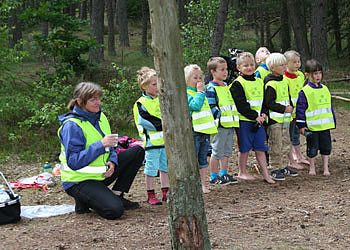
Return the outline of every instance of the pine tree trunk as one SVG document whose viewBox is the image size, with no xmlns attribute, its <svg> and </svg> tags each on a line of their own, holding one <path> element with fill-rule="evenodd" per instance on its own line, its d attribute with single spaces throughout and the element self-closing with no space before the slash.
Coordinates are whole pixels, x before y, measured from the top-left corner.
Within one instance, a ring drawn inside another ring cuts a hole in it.
<svg viewBox="0 0 350 250">
<path fill-rule="evenodd" d="M 104 0 L 92 0 L 91 5 L 91 37 L 96 39 L 98 45 L 104 45 Z M 103 47 L 101 48 L 95 48 L 90 50 L 89 53 L 89 61 L 98 63 L 104 60 L 104 49 Z"/>
<path fill-rule="evenodd" d="M 285 1 L 281 1 L 280 10 L 280 45 L 282 52 L 284 52 L 290 49 L 291 49 L 291 44 L 290 27 L 289 23 L 288 14 L 287 2 Z"/>
<path fill-rule="evenodd" d="M 192 131 L 192 125 L 190 119 L 186 91 L 183 67 L 181 42 L 177 16 L 175 8 L 176 5 L 175 0 L 149 0 L 152 34 L 152 46 L 156 70 L 159 71 L 159 79 L 158 84 L 160 96 L 160 104 L 165 145 L 167 156 L 169 181 L 170 185 L 168 207 L 169 205 L 169 223 L 172 249 L 210 249 L 210 244 L 204 207 L 203 194 L 201 188 L 198 163 L 196 159 Z"/>
<path fill-rule="evenodd" d="M 144 56 L 147 56 L 148 53 L 147 48 L 147 38 L 148 22 L 149 18 L 148 13 L 148 5 L 147 0 L 142 0 L 142 36 L 142 40 L 141 51 Z"/>
<path fill-rule="evenodd" d="M 108 55 L 110 56 L 114 56 L 116 55 L 115 42 L 114 23 L 114 19 L 115 11 L 113 4 L 113 1 L 115 0 L 106 0 L 106 7 L 108 23 Z"/>
<path fill-rule="evenodd" d="M 117 0 L 117 15 L 118 25 L 119 37 L 120 47 L 128 47 L 130 46 L 129 41 L 128 32 L 128 28 L 127 9 L 126 0 Z"/>
<path fill-rule="evenodd" d="M 339 11 L 339 10 L 338 6 L 339 2 L 338 0 L 332 0 L 334 1 L 330 1 L 332 12 L 332 23 L 334 35 L 335 43 L 336 47 L 337 57 L 338 58 L 341 56 L 342 52 L 342 40 L 340 30 Z"/>
<path fill-rule="evenodd" d="M 10 15 L 8 18 L 8 25 L 9 29 L 8 34 L 9 47 L 12 48 L 14 48 L 18 42 L 22 39 L 22 25 L 17 15 L 18 15 L 20 6 L 18 6 L 18 7 L 11 10 Z M 16 48 L 19 50 L 20 50 L 24 49 L 21 47 Z"/>
<path fill-rule="evenodd" d="M 186 24 L 188 21 L 188 15 L 187 10 L 183 7 L 190 1 L 188 0 L 180 0 L 176 1 L 178 2 L 178 9 L 179 23 L 182 24 Z"/>
<path fill-rule="evenodd" d="M 83 20 L 87 20 L 87 1 L 84 1 L 80 3 L 79 14 L 79 18 Z"/>
<path fill-rule="evenodd" d="M 329 70 L 328 53 L 327 30 L 327 0 L 312 0 L 311 21 L 311 37 L 312 57 L 320 62 L 325 70 Z"/>
</svg>

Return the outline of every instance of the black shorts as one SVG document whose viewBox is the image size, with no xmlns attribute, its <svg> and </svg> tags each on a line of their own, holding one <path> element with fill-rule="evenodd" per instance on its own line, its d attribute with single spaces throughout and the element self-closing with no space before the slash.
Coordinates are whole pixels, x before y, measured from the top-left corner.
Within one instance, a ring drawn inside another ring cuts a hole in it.
<svg viewBox="0 0 350 250">
<path fill-rule="evenodd" d="M 312 133 L 311 134 L 307 136 L 307 155 L 309 158 L 313 158 L 317 156 L 319 150 L 321 155 L 329 155 L 331 154 L 332 146 L 330 131 L 331 130 L 325 130 L 323 131 L 312 131 Z"/>
</svg>

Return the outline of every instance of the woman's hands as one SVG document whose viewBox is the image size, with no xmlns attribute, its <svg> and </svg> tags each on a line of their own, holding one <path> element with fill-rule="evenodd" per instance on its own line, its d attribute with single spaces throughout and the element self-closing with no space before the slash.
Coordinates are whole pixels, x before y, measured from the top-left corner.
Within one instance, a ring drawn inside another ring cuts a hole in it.
<svg viewBox="0 0 350 250">
<path fill-rule="evenodd" d="M 102 144 L 104 148 L 108 147 L 113 147 L 117 145 L 118 141 L 118 134 L 109 134 L 111 135 L 106 135 L 101 141 Z"/>
<path fill-rule="evenodd" d="M 111 176 L 112 176 L 113 172 L 114 174 L 115 167 L 115 163 L 114 163 L 110 161 L 106 163 L 106 164 L 108 168 L 108 170 L 104 173 L 104 177 L 107 178 Z"/>
</svg>

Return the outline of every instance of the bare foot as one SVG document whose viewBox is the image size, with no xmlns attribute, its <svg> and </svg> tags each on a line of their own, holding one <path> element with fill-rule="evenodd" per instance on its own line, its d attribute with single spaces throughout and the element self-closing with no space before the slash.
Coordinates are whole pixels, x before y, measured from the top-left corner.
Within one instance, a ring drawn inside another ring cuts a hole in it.
<svg viewBox="0 0 350 250">
<path fill-rule="evenodd" d="M 202 185 L 202 190 L 204 194 L 206 194 L 210 193 L 210 191 L 207 187 L 203 186 Z"/>
<path fill-rule="evenodd" d="M 316 171 L 314 170 L 310 170 L 309 173 L 309 175 L 314 176 L 316 176 Z"/>
<path fill-rule="evenodd" d="M 268 177 L 263 179 L 265 180 L 264 181 L 270 184 L 275 184 L 276 183 L 272 178 Z"/>
<path fill-rule="evenodd" d="M 307 160 L 303 158 L 301 159 L 297 159 L 297 163 L 300 164 L 305 164 L 310 165 L 310 162 Z"/>
<path fill-rule="evenodd" d="M 291 163 L 287 165 L 289 166 L 287 167 L 293 168 L 299 170 L 303 170 L 304 168 L 304 167 L 296 163 Z"/>
<path fill-rule="evenodd" d="M 324 171 L 323 176 L 330 176 L 330 172 L 328 171 Z"/>
<path fill-rule="evenodd" d="M 237 178 L 244 180 L 251 181 L 257 180 L 254 178 L 254 177 L 247 174 L 238 174 Z"/>
</svg>

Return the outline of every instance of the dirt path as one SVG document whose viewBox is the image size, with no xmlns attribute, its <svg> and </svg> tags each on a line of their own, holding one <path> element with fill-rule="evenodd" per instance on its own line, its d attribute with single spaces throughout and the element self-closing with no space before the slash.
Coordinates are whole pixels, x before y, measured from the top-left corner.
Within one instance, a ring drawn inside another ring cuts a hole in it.
<svg viewBox="0 0 350 250">
<path fill-rule="evenodd" d="M 235 185 L 220 187 L 211 187 L 211 193 L 205 196 L 205 203 L 209 231 L 212 249 L 350 249 L 350 126 L 349 112 L 337 111 L 337 129 L 332 131 L 333 143 L 333 152 L 330 162 L 331 177 L 323 177 L 320 167 L 316 177 L 310 177 L 307 170 L 300 171 L 298 177 L 288 177 L 286 181 L 271 185 L 265 184 L 259 176 L 260 181 L 250 182 L 241 182 Z M 31 219 L 23 218 L 18 224 L 1 226 L 0 235 L 0 249 L 170 249 L 170 240 L 166 205 L 152 207 L 146 204 L 143 175 L 141 170 L 130 193 L 129 198 L 141 202 L 142 208 L 132 211 L 127 211 L 121 219 L 114 221 L 108 221 L 99 217 L 94 213 L 84 215 L 68 214 L 54 217 L 39 219 Z M 22 196 L 21 205 L 34 205 L 41 204 L 54 205 L 66 203 L 73 204 L 73 200 L 63 192 L 61 186 L 57 185 L 45 193 L 40 190 L 24 190 L 20 192 Z M 15 180 L 21 177 L 36 175 L 41 168 L 39 164 L 14 165 L 13 163 L 0 164 L 1 169 L 9 180 Z M 231 169 L 235 174 L 238 168 L 235 164 L 231 164 Z M 320 157 L 316 162 L 320 166 Z"/>
</svg>

